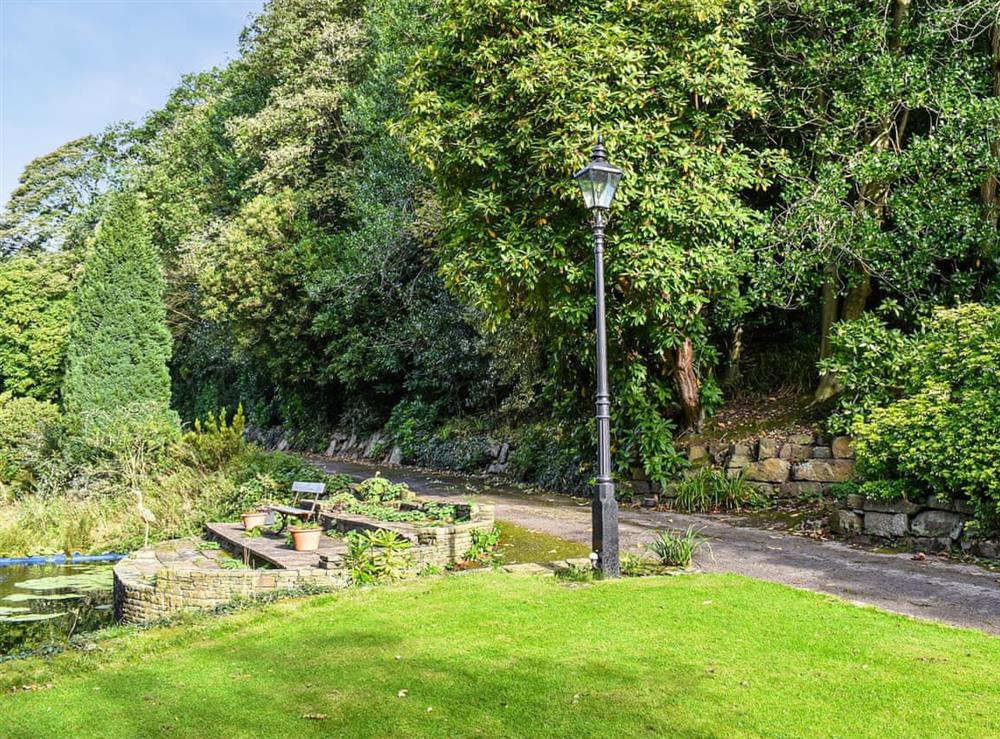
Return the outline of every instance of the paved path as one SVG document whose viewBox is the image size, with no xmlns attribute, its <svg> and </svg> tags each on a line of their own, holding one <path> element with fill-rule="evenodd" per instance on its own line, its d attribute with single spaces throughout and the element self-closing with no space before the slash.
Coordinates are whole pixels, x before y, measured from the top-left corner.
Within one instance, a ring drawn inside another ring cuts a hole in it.
<svg viewBox="0 0 1000 739">
<path fill-rule="evenodd" d="M 682 529 L 695 524 L 711 542 L 712 556 L 701 555 L 698 564 L 704 572 L 730 572 L 839 596 L 853 602 L 875 606 L 891 611 L 977 629 L 1000 635 L 1000 573 L 974 566 L 958 564 L 934 557 L 915 562 L 907 554 L 879 554 L 836 542 L 823 542 L 787 533 L 743 526 L 737 517 L 704 516 L 630 510 L 621 511 L 621 539 L 624 548 L 637 549 L 661 528 Z M 486 480 L 400 468 L 383 469 L 385 478 L 405 482 L 424 497 L 469 498 L 495 504 L 495 518 L 583 543 L 590 543 L 590 502 L 547 493 L 528 493 L 489 484 Z M 329 471 L 368 477 L 378 468 L 370 465 L 311 457 L 312 461 Z"/>
</svg>

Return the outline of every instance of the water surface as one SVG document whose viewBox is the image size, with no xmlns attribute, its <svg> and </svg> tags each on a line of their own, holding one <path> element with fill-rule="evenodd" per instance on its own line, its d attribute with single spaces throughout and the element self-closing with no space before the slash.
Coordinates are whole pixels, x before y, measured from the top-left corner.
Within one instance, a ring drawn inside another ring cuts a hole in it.
<svg viewBox="0 0 1000 739">
<path fill-rule="evenodd" d="M 65 643 L 70 635 L 83 633 L 113 624 L 113 597 L 112 564 L 94 564 L 0 565 L 0 657 L 49 644 Z"/>
</svg>

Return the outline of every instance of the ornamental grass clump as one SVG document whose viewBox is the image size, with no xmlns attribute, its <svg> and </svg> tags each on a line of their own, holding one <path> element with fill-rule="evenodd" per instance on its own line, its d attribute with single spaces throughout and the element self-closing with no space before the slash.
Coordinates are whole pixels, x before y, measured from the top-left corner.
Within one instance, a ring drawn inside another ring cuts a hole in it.
<svg viewBox="0 0 1000 739">
<path fill-rule="evenodd" d="M 703 548 L 708 546 L 707 541 L 694 527 L 690 527 L 683 533 L 666 530 L 659 532 L 653 540 L 647 545 L 647 549 L 658 561 L 663 566 L 690 568 L 695 555 Z"/>
</svg>

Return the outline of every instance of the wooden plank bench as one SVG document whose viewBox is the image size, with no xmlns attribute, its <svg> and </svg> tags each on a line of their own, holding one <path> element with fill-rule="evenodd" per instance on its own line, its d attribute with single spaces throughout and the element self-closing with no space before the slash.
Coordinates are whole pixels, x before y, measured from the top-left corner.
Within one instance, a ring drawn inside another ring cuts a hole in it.
<svg viewBox="0 0 1000 739">
<path fill-rule="evenodd" d="M 294 481 L 292 487 L 294 495 L 292 504 L 288 506 L 278 505 L 267 506 L 268 516 L 265 525 L 273 525 L 276 515 L 282 516 L 282 524 L 279 533 L 286 529 L 292 517 L 301 518 L 307 520 L 315 520 L 319 511 L 322 496 L 326 494 L 326 484 L 319 482 L 308 482 Z M 300 498 L 304 493 L 313 495 L 313 499 L 306 501 L 311 504 L 309 508 L 300 507 Z"/>
</svg>

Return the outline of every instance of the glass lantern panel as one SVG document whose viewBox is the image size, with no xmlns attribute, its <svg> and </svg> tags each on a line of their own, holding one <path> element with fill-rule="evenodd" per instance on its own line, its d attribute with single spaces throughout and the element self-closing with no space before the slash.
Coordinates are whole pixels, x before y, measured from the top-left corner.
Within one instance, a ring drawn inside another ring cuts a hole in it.
<svg viewBox="0 0 1000 739">
<path fill-rule="evenodd" d="M 593 170 L 585 170 L 575 178 L 581 190 L 587 210 L 591 209 L 595 207 L 596 197 L 594 183 L 592 178 Z"/>
<path fill-rule="evenodd" d="M 599 173 L 599 185 L 595 182 L 595 207 L 609 209 L 612 201 L 616 192 L 617 186 L 621 178 L 621 173 L 603 171 Z"/>
</svg>

